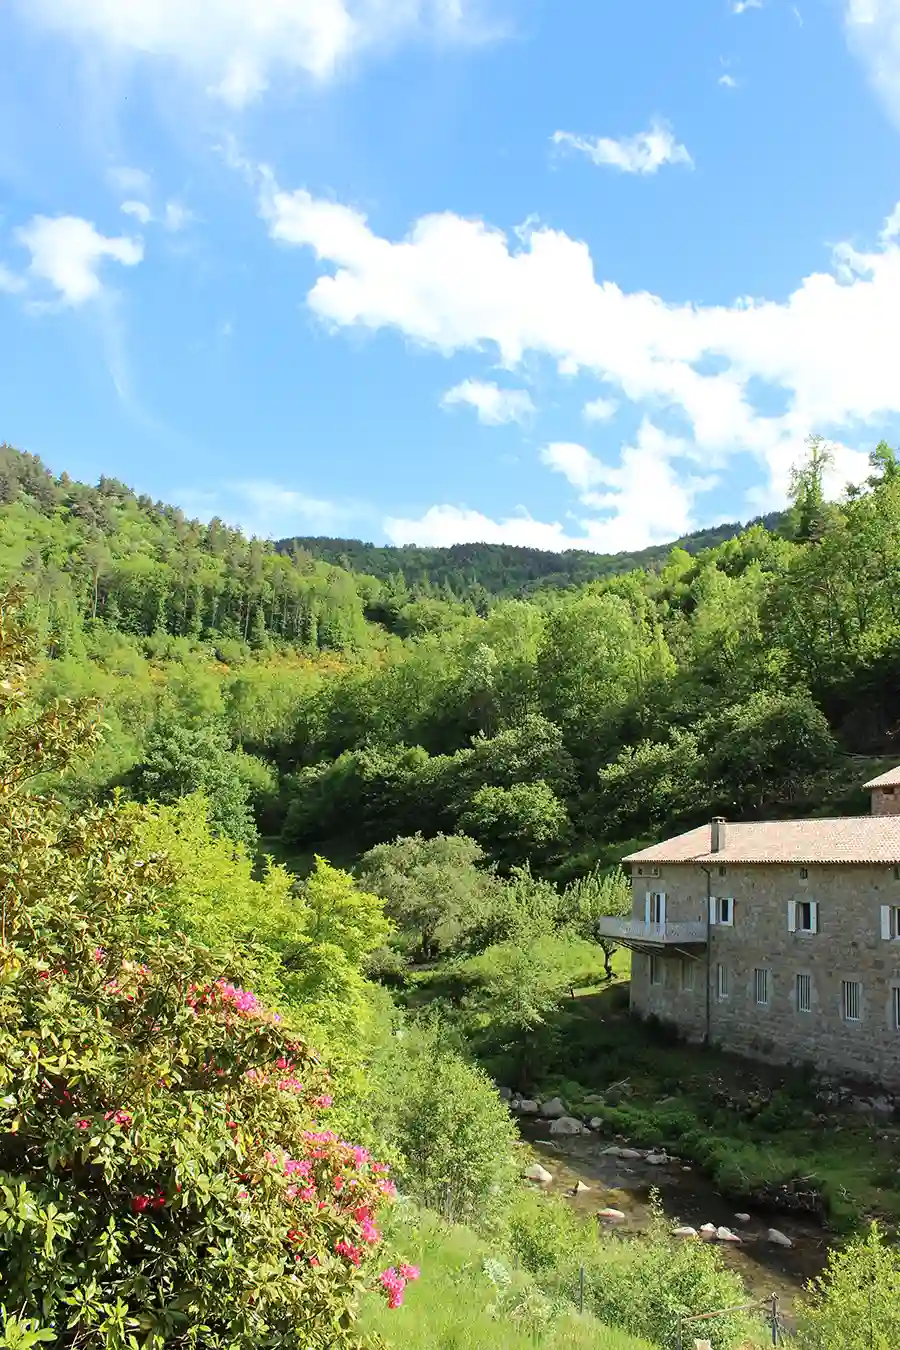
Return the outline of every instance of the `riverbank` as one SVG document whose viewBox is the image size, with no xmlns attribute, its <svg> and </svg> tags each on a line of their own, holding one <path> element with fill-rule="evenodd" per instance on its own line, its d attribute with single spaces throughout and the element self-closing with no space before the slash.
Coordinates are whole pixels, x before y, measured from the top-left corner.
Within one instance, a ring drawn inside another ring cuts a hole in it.
<svg viewBox="0 0 900 1350">
<path fill-rule="evenodd" d="M 830 1233 L 851 1231 L 875 1217 L 895 1232 L 900 1222 L 900 1123 L 889 1102 L 876 1100 L 876 1109 L 866 1109 L 864 1097 L 842 1099 L 834 1087 L 817 1083 L 810 1074 L 754 1063 L 711 1050 L 679 1044 L 663 1028 L 644 1025 L 629 1016 L 625 984 L 572 1000 L 560 1009 L 553 1036 L 558 1053 L 534 1087 L 543 1098 L 560 1095 L 575 1114 L 598 1119 L 609 1137 L 618 1135 L 642 1147 L 663 1147 L 704 1171 L 720 1194 L 740 1208 L 751 1207 L 819 1222 Z"/>
</svg>

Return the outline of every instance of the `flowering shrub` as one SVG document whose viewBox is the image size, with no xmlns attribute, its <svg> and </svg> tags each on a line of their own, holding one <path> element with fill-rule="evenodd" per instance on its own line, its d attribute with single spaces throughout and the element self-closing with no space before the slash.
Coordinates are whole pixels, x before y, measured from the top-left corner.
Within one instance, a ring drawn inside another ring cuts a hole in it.
<svg viewBox="0 0 900 1350">
<path fill-rule="evenodd" d="M 207 1347 L 281 1346 L 315 1350 L 354 1346 L 353 1317 L 360 1294 L 375 1287 L 396 1304 L 402 1271 L 384 1271 L 377 1208 L 394 1196 L 386 1167 L 318 1122 L 333 1097 L 329 1074 L 313 1052 L 207 951 L 154 923 L 169 882 L 165 857 L 139 856 L 132 815 L 116 805 L 72 816 L 29 790 L 36 774 L 60 767 L 95 741 L 98 732 L 87 714 L 63 705 L 32 717 L 25 696 L 29 652 L 8 605 L 0 602 L 0 707 L 5 733 L 0 740 L 0 1312 L 37 1339 L 122 1350 L 181 1342 Z"/>
</svg>

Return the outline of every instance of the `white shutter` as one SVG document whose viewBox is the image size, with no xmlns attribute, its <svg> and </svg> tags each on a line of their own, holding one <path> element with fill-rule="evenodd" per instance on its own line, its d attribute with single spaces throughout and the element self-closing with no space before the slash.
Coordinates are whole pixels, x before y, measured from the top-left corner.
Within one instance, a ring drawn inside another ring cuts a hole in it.
<svg viewBox="0 0 900 1350">
<path fill-rule="evenodd" d="M 651 919 L 651 893 L 647 890 L 645 900 L 645 923 L 649 926 Z"/>
<path fill-rule="evenodd" d="M 734 926 L 734 897 L 728 897 L 728 918 L 727 922 L 729 926 Z"/>
<path fill-rule="evenodd" d="M 885 905 L 881 905 L 881 936 L 883 940 L 891 940 L 891 906 Z"/>
<path fill-rule="evenodd" d="M 717 902 L 716 897 L 709 896 L 709 925 L 715 925 L 717 921 Z"/>
<path fill-rule="evenodd" d="M 818 902 L 813 900 L 810 904 L 810 931 L 814 934 L 818 933 Z"/>
<path fill-rule="evenodd" d="M 659 893 L 659 921 L 662 928 L 665 929 L 666 919 L 666 893 Z"/>
<path fill-rule="evenodd" d="M 796 916 L 796 903 L 793 899 L 787 902 L 787 920 L 789 932 L 796 932 L 797 927 Z"/>
</svg>

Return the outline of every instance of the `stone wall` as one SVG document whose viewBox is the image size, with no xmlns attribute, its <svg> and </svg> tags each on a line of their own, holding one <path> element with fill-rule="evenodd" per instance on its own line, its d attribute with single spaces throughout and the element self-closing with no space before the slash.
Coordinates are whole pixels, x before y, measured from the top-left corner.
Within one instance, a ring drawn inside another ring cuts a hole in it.
<svg viewBox="0 0 900 1350">
<path fill-rule="evenodd" d="M 642 1015 L 653 1014 L 677 1024 L 693 1040 L 706 1035 L 708 1004 L 710 1040 L 736 1052 L 780 1062 L 813 1063 L 820 1070 L 900 1087 L 900 1034 L 893 1022 L 893 989 L 900 986 L 900 940 L 886 941 L 881 937 L 881 906 L 900 905 L 900 884 L 893 867 L 833 866 L 809 867 L 805 878 L 799 868 L 787 865 L 758 865 L 711 870 L 711 894 L 733 897 L 733 926 L 712 925 L 708 951 L 695 947 L 693 988 L 685 988 L 685 957 L 671 950 L 661 951 L 653 964 L 663 983 L 651 985 L 651 957 L 634 953 L 631 994 L 633 1010 Z M 666 892 L 666 922 L 697 921 L 707 914 L 707 876 L 696 864 L 662 865 L 659 879 L 634 878 L 634 918 L 643 919 L 646 890 Z M 790 932 L 788 925 L 788 902 L 808 900 L 817 903 L 817 933 Z M 861 1021 L 845 1022 L 842 1013 L 842 984 L 846 979 L 861 982 Z M 797 1011 L 797 974 L 810 976 L 811 1012 Z M 756 1003 L 754 970 L 768 970 L 768 1004 Z M 728 997 L 717 997 L 717 967 L 721 964 L 728 973 Z"/>
<path fill-rule="evenodd" d="M 900 815 L 900 787 L 890 787 L 871 790 L 871 814 L 877 816 L 889 816 Z"/>
</svg>

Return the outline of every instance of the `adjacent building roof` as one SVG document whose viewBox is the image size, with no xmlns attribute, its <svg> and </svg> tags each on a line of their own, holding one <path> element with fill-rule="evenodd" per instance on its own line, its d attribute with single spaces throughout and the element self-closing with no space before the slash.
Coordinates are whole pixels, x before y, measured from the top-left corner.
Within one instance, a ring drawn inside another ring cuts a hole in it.
<svg viewBox="0 0 900 1350">
<path fill-rule="evenodd" d="M 900 785 L 900 765 L 871 780 L 863 785 L 865 789 L 870 789 L 889 786 Z"/>
<path fill-rule="evenodd" d="M 863 864 L 900 865 L 900 816 L 849 817 L 742 823 L 724 822 L 722 846 L 717 852 L 711 852 L 711 828 L 708 824 L 632 854 L 623 860 L 629 863 L 695 863 L 724 865 L 730 863 Z"/>
</svg>

